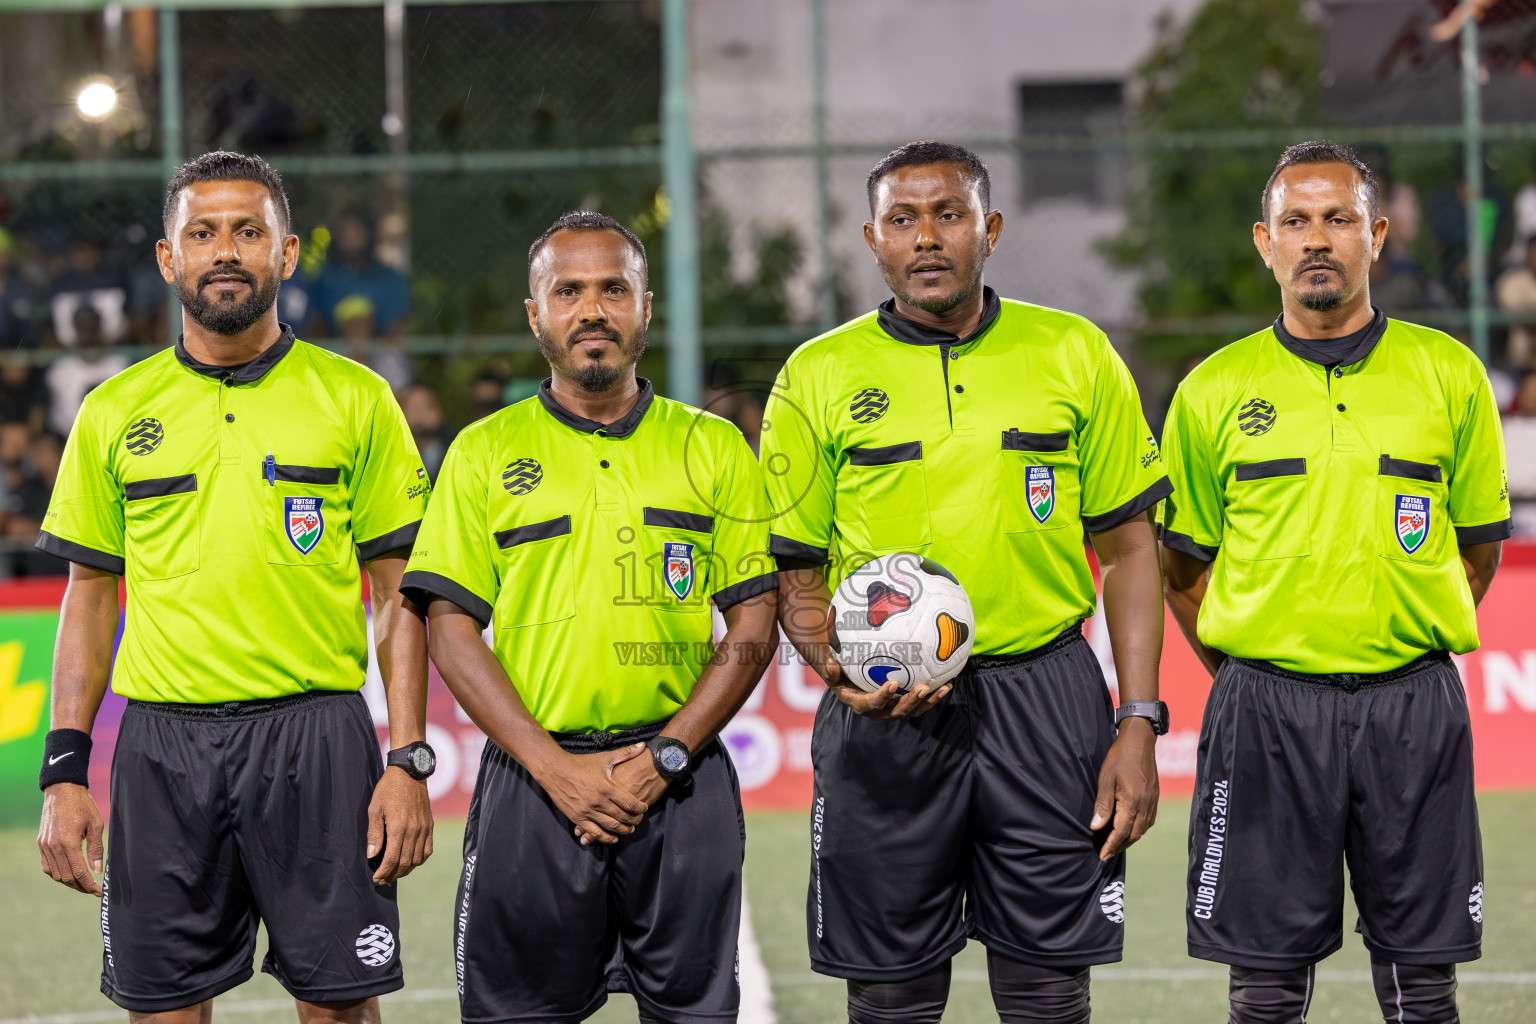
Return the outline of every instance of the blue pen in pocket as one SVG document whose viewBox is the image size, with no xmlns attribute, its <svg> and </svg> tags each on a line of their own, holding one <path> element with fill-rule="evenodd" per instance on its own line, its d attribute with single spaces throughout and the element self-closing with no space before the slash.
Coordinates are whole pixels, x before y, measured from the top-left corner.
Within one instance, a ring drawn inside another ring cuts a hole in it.
<svg viewBox="0 0 1536 1024">
<path fill-rule="evenodd" d="M 264 464 L 264 476 L 269 485 L 275 487 L 275 459 L 273 453 L 269 452 L 266 456 Z"/>
</svg>

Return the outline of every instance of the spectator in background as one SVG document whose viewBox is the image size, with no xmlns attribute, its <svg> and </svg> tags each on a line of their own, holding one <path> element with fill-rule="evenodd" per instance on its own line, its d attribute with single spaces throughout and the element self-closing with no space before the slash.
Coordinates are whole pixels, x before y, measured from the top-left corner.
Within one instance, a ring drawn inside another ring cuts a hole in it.
<svg viewBox="0 0 1536 1024">
<path fill-rule="evenodd" d="M 74 309 L 69 342 L 64 346 L 74 351 L 56 361 L 47 369 L 44 377 L 49 395 L 47 426 L 63 437 L 69 433 L 86 394 L 96 386 L 128 367 L 129 362 L 122 354 L 107 350 L 101 328 L 101 319 L 94 306 L 79 306 Z"/>
<path fill-rule="evenodd" d="M 97 344 L 116 344 L 127 335 L 127 289 L 122 277 L 107 268 L 102 247 L 94 241 L 78 240 L 69 246 L 65 268 L 55 282 L 55 289 L 49 303 L 54 336 L 60 345 L 69 348 L 86 348 L 76 341 L 76 312 L 86 308 L 94 313 Z"/>
<path fill-rule="evenodd" d="M 1530 418 L 1536 418 L 1536 369 L 1527 369 L 1520 378 L 1512 412 L 1514 416 Z"/>
<path fill-rule="evenodd" d="M 415 382 L 415 366 L 398 342 L 378 337 L 375 328 L 375 309 L 371 300 L 367 295 L 359 293 L 344 297 L 334 309 L 332 317 L 340 337 L 347 342 L 345 352 L 348 357 L 369 367 L 382 376 L 396 393 L 408 388 Z"/>
<path fill-rule="evenodd" d="M 469 387 L 469 405 L 467 410 L 468 418 L 460 427 L 466 426 L 498 411 L 505 406 L 504 394 L 507 383 L 506 378 L 490 370 L 479 372 L 471 381 Z"/>
<path fill-rule="evenodd" d="M 443 410 L 435 393 L 427 387 L 418 385 L 406 388 L 399 393 L 398 400 L 414 439 L 424 465 L 430 477 L 435 480 L 446 452 L 448 441 L 446 436 Z"/>
<path fill-rule="evenodd" d="M 343 300 L 355 295 L 365 296 L 372 305 L 373 328 L 377 334 L 390 337 L 403 336 L 405 319 L 411 308 L 409 283 L 403 273 L 379 261 L 376 252 L 376 234 L 371 220 L 358 210 L 347 210 L 335 219 L 325 262 L 309 290 L 311 326 L 326 335 L 335 336 L 340 332 L 333 316 Z"/>
<path fill-rule="evenodd" d="M 7 232 L 0 228 L 0 349 L 9 350 L 37 345 L 37 340 L 33 330 L 34 312 L 35 308 L 28 285 L 18 266 L 18 247 L 13 237 Z"/>
<path fill-rule="evenodd" d="M 40 371 L 17 355 L 0 355 L 0 424 L 19 423 L 27 427 L 30 436 L 42 430 L 49 399 Z"/>
<path fill-rule="evenodd" d="M 1495 292 L 1499 310 L 1511 314 L 1536 316 L 1536 235 L 1526 241 L 1524 263 L 1505 271 L 1497 280 Z M 1511 325 L 1509 336 L 1508 361 L 1515 367 L 1524 368 L 1536 365 L 1532 358 L 1536 355 L 1536 323 Z"/>
<path fill-rule="evenodd" d="M 26 542 L 35 541 L 58 475 L 64 443 L 63 438 L 46 431 L 33 439 L 22 423 L 0 424 L 0 481 L 4 486 L 3 508 L 0 513 L 4 536 Z M 69 563 L 53 555 L 23 548 L 6 554 L 5 561 L 12 575 L 24 576 L 67 574 Z"/>
<path fill-rule="evenodd" d="M 727 419 L 741 431 L 754 453 L 758 452 L 762 427 L 762 406 L 757 397 L 741 386 L 735 368 L 729 364 L 721 362 L 711 368 L 709 383 L 702 396 L 702 406 L 704 410 Z"/>
</svg>

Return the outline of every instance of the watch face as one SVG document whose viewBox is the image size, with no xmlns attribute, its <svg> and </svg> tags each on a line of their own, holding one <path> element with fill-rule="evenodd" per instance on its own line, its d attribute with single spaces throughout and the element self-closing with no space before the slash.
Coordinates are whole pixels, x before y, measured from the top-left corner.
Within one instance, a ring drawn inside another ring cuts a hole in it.
<svg viewBox="0 0 1536 1024">
<path fill-rule="evenodd" d="M 686 750 L 678 746 L 666 746 L 659 752 L 658 759 L 667 772 L 680 772 L 686 768 L 688 761 L 688 755 Z"/>
<path fill-rule="evenodd" d="M 435 755 L 429 748 L 422 746 L 414 748 L 409 755 L 412 766 L 418 774 L 426 775 L 431 773 L 435 767 Z"/>
</svg>

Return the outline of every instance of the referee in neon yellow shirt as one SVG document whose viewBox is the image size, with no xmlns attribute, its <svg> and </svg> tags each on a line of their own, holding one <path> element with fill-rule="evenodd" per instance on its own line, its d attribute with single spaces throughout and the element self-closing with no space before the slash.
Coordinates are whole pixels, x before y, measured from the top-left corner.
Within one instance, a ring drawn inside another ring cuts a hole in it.
<svg viewBox="0 0 1536 1024">
<path fill-rule="evenodd" d="M 1168 726 L 1156 682 L 1163 623 L 1152 511 L 1170 486 L 1129 373 L 1103 333 L 1080 316 L 1004 298 L 983 283 L 983 265 L 1000 239 L 1004 217 L 991 207 L 989 172 L 973 152 L 951 144 L 917 141 L 891 152 L 870 171 L 865 239 L 893 295 L 881 307 L 801 346 L 785 364 L 766 409 L 761 453 L 775 514 L 769 545 L 781 570 L 780 609 L 784 632 L 829 684 L 817 711 L 811 750 L 816 784 L 807 926 L 813 970 L 846 980 L 852 1024 L 937 1024 L 948 1001 L 952 959 L 972 937 L 985 944 L 994 1004 L 1003 1020 L 1080 1024 L 1089 1018 L 1090 966 L 1120 960 L 1124 932 L 1125 850 L 1154 823 L 1157 799 L 1154 737 Z M 943 565 L 963 583 L 975 609 L 974 653 L 954 683 L 898 694 L 894 682 L 865 693 L 832 657 L 828 641 L 829 587 L 870 557 L 896 551 L 916 552 Z M 1085 553 L 1085 531 L 1098 557 L 1122 703 L 1117 710 L 1081 625 L 1095 610 L 1094 582 Z"/>
<path fill-rule="evenodd" d="M 38 546 L 72 562 L 55 652 L 51 722 L 40 780 L 45 795 L 39 841 L 44 871 L 72 888 L 99 896 L 104 949 L 101 991 L 120 1006 L 166 1024 L 207 1022 L 214 997 L 249 979 L 259 923 L 265 924 L 270 947 L 263 966 L 294 997 L 300 1021 L 378 1022 L 378 995 L 402 987 L 395 881 L 431 854 L 431 817 L 425 781 L 434 764 L 425 742 L 426 649 L 422 620 L 405 610 L 397 586 L 425 507 L 428 483 L 410 432 L 385 380 L 356 363 L 297 340 L 273 308 L 280 281 L 292 275 L 299 252 L 281 180 L 261 158 L 215 151 L 184 165 L 169 184 L 158 266 L 183 303 L 183 336 L 176 345 L 107 380 L 87 396 L 68 442 Z M 113 690 L 129 699 L 112 761 L 110 846 L 101 883 L 102 823 L 87 786 L 91 728 L 111 674 Z M 369 576 L 377 654 L 388 699 L 392 752 L 386 769 L 361 689 L 367 668 L 366 622 L 359 594 L 359 558 Z M 128 584 L 127 624 L 113 665 L 120 579 Z"/>
<path fill-rule="evenodd" d="M 461 1016 L 466 1021 L 584 1021 L 617 989 L 634 994 L 643 1021 L 734 1021 L 740 1000 L 736 974 L 744 833 L 735 771 L 715 735 L 746 698 L 771 658 L 777 579 L 767 552 L 768 508 L 757 461 L 739 430 L 725 420 L 659 396 L 634 370 L 645 347 L 651 304 L 644 246 L 627 228 L 601 213 L 576 212 L 561 217 L 530 247 L 528 318 L 552 373 L 536 395 L 465 428 L 446 455 L 432 505 L 403 581 L 407 596 L 430 612 L 431 655 L 457 700 L 488 736 L 466 828 L 463 873 L 454 907 Z M 711 646 L 712 606 L 724 617 L 725 637 Z"/>
<path fill-rule="evenodd" d="M 1216 352 L 1181 383 L 1167 420 L 1163 446 L 1175 492 L 1164 504 L 1161 535 L 1168 605 L 1214 680 L 1203 723 L 1191 824 L 1187 920 L 1190 955 L 1230 964 L 1231 1021 L 1241 1024 L 1304 1020 L 1318 962 L 1341 946 L 1345 862 L 1383 1015 L 1406 1024 L 1457 1021 L 1455 964 L 1479 957 L 1483 910 L 1482 865 L 1466 695 L 1449 655 L 1477 648 L 1475 608 L 1491 583 L 1510 524 L 1501 430 L 1486 371 L 1466 346 L 1437 331 L 1390 319 L 1370 304 L 1368 273 L 1387 236 L 1375 175 L 1351 150 L 1331 142 L 1308 142 L 1286 149 L 1265 188 L 1255 244 L 1280 286 L 1282 311 L 1272 327 Z"/>
</svg>

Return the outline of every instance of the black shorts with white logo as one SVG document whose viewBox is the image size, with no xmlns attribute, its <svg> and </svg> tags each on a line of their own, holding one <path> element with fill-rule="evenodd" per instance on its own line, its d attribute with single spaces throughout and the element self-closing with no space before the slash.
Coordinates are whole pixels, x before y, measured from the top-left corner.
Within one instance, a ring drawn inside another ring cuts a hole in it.
<svg viewBox="0 0 1536 1024">
<path fill-rule="evenodd" d="M 1034 652 L 1016 657 L 973 656 L 945 700 L 917 719 L 880 721 L 857 716 L 828 690 L 817 711 L 812 744 L 815 790 L 812 814 L 812 868 L 808 899 L 808 935 L 812 966 L 817 972 L 859 981 L 895 981 L 919 975 L 950 959 L 972 936 L 1002 956 L 1042 965 L 1072 967 L 1119 961 L 1123 938 L 1124 856 L 1101 862 L 1097 856 L 1109 830 L 1089 831 L 1101 763 L 1116 735 L 1111 700 L 1096 657 L 1076 626 Z"/>
<path fill-rule="evenodd" d="M 1189 955 L 1244 967 L 1286 970 L 1315 963 L 1341 947 L 1345 862 L 1359 915 L 1357 928 L 1370 951 L 1397 963 L 1434 965 L 1477 959 L 1482 927 L 1482 853 L 1473 785 L 1472 740 L 1466 697 L 1457 670 L 1442 652 L 1380 676 L 1306 676 L 1260 662 L 1229 658 L 1221 665 L 1208 699 L 1199 745 L 1196 790 L 1191 812 L 1187 913 Z"/>
<path fill-rule="evenodd" d="M 466 827 L 463 870 L 455 906 L 455 955 L 463 1022 L 580 1021 L 594 1013 L 614 990 L 633 994 L 643 1018 L 680 1024 L 736 1019 L 739 1003 L 736 963 L 745 836 L 737 779 L 727 753 L 714 741 L 698 753 L 689 779 L 672 783 L 634 832 L 613 844 L 581 845 L 570 822 L 525 769 L 493 742 L 486 742 Z M 556 737 L 566 750 L 580 754 L 610 750 L 658 735 L 660 724 L 620 733 Z"/>
<path fill-rule="evenodd" d="M 121 724 L 112 764 L 110 824 L 102 917 L 104 949 L 101 991 L 121 1007 L 140 1012 L 167 1011 L 208 1000 L 250 978 L 259 922 L 266 925 L 270 948 L 262 967 L 299 1000 L 320 1003 L 361 999 L 402 988 L 395 885 L 375 886 L 366 853 L 367 809 L 384 766 L 367 706 L 359 694 L 329 692 L 219 705 L 178 705 L 130 701 Z"/>
</svg>

